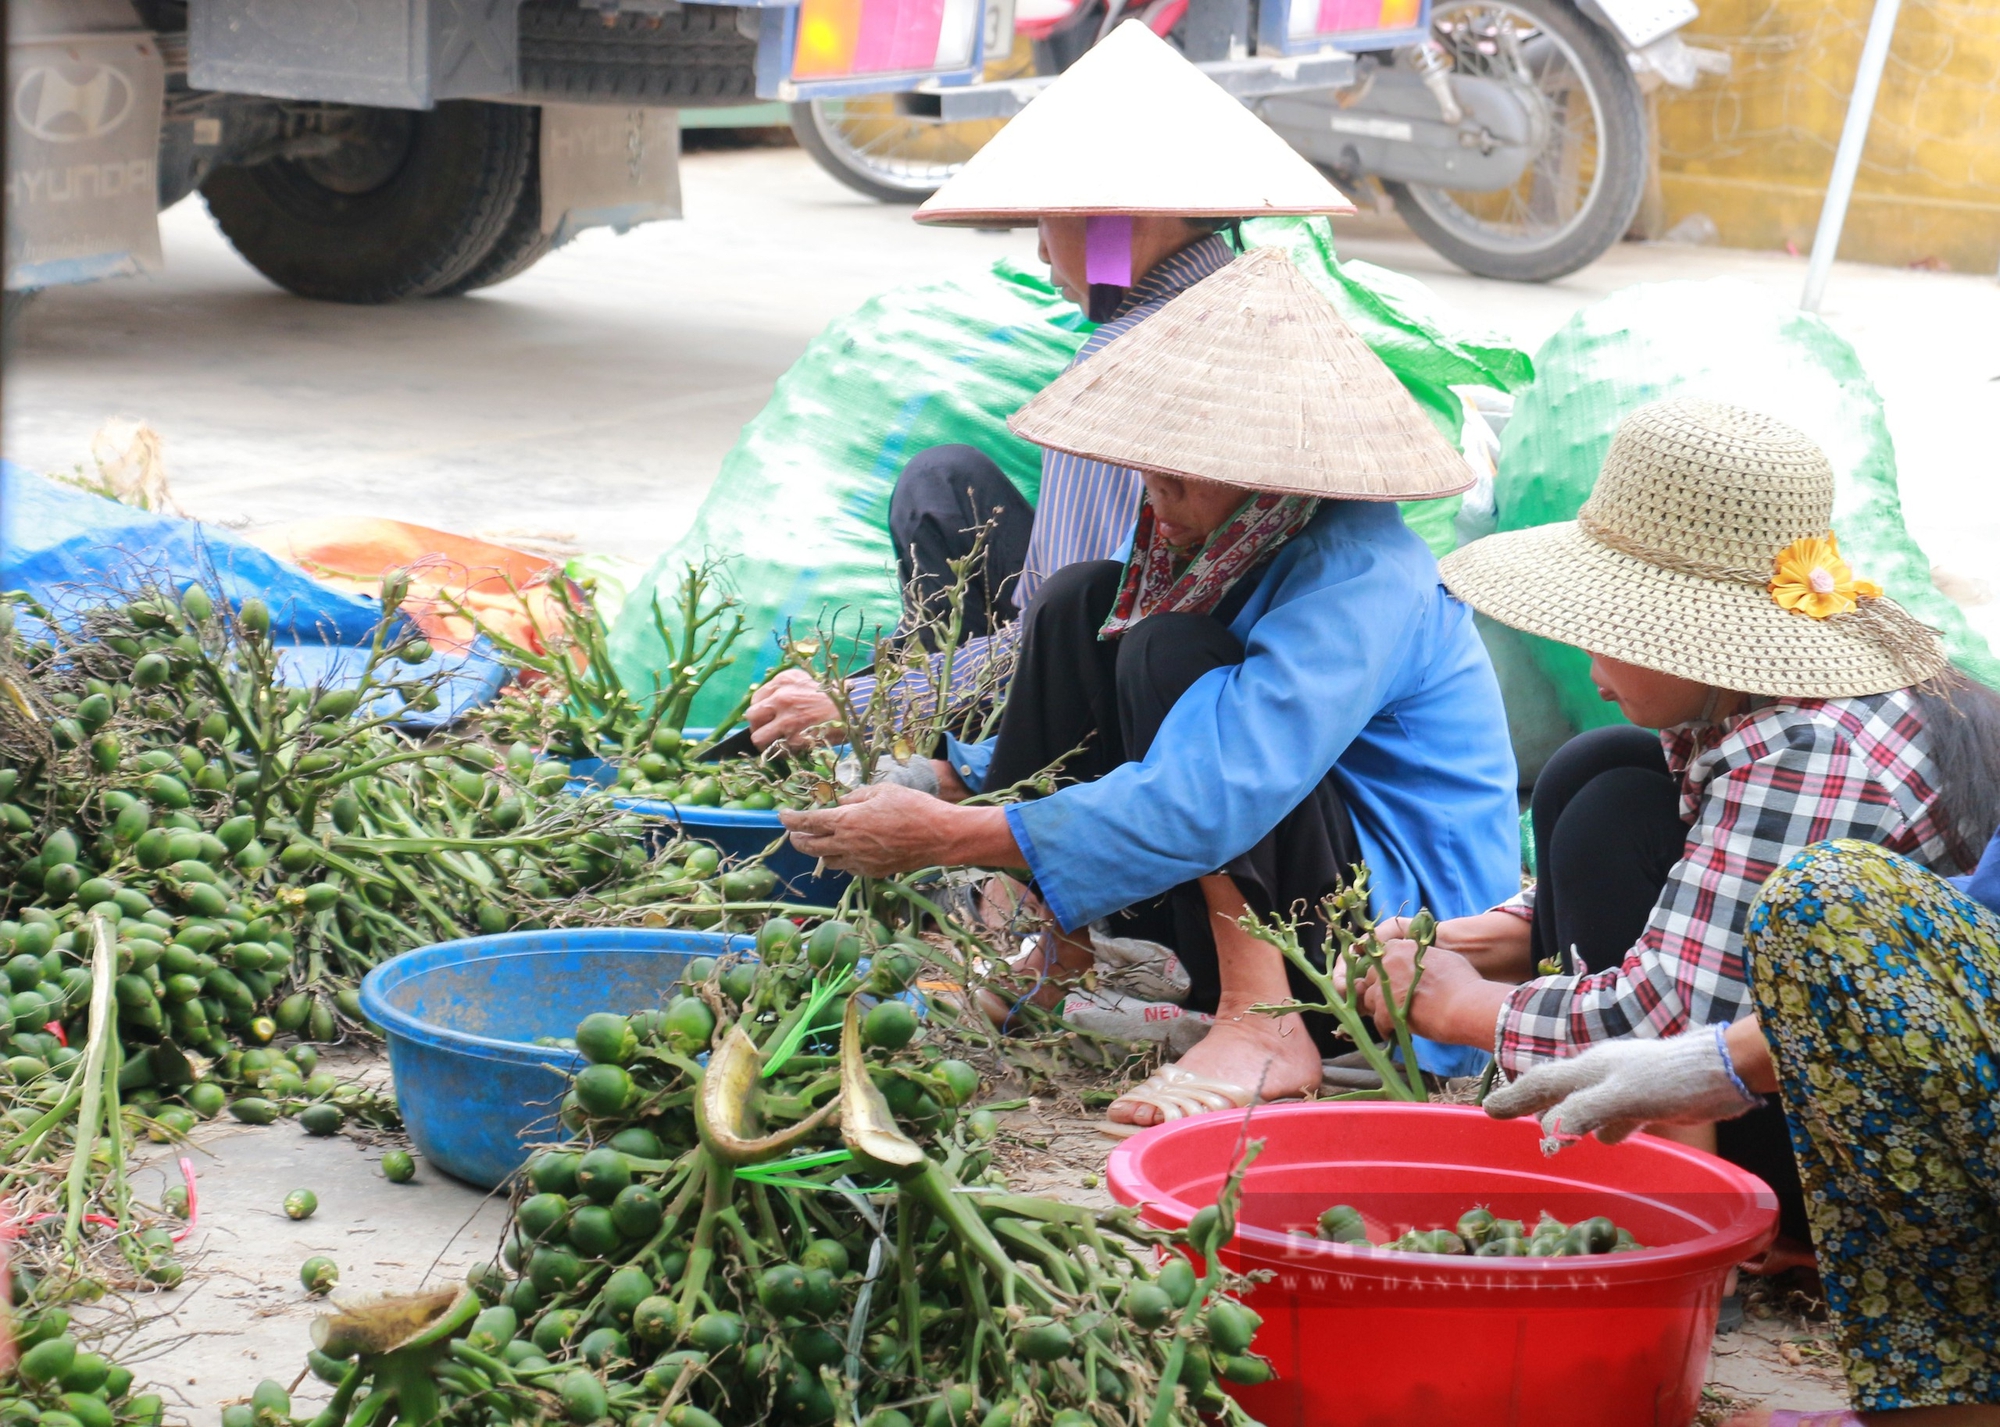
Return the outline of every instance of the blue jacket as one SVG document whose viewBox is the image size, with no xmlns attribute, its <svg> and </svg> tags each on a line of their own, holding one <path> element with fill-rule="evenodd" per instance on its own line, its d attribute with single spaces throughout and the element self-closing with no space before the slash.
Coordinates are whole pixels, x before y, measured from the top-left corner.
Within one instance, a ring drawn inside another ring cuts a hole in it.
<svg viewBox="0 0 2000 1427">
<path fill-rule="evenodd" d="M 1203 675 L 1175 704 L 1145 760 L 1008 810 L 1009 823 L 1052 913 L 1070 930 L 1217 869 L 1258 842 L 1332 770 L 1350 811 L 1371 872 L 1373 911 L 1379 918 L 1428 907 L 1440 919 L 1484 911 L 1519 891 L 1517 776 L 1498 684 L 1468 609 L 1443 589 L 1429 548 L 1404 525 L 1394 504 L 1329 500 L 1269 564 L 1230 628 L 1246 649 L 1243 663 Z"/>
</svg>

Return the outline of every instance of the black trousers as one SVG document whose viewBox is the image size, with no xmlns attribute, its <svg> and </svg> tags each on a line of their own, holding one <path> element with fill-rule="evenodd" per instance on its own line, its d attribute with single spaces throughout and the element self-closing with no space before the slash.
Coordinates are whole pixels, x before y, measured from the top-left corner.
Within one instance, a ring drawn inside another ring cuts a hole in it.
<svg viewBox="0 0 2000 1427">
<path fill-rule="evenodd" d="M 1621 724 L 1579 734 L 1555 753 L 1537 780 L 1530 799 L 1538 878 L 1533 929 L 1534 956 L 1568 968 L 1568 952 L 1590 973 L 1617 967 L 1640 937 L 1686 841 L 1687 825 L 1680 818 L 1678 785 L 1668 769 L 1657 734 Z M 1810 1241 L 1802 1187 L 1782 1107 L 1774 1096 L 1764 1107 L 1716 1126 L 1720 1156 L 1763 1179 L 1778 1195 L 1783 1234 Z"/>
<path fill-rule="evenodd" d="M 1204 673 L 1243 661 L 1243 648 L 1226 626 L 1257 581 L 1245 576 L 1213 615 L 1159 614 L 1141 621 L 1119 639 L 1103 642 L 1097 635 L 1117 592 L 1123 566 L 1113 560 L 1068 565 L 1045 581 L 1024 617 L 1023 639 L 986 784 L 990 790 L 1012 785 L 1061 760 L 1065 781 L 1091 782 L 1125 762 L 1143 759 L 1175 701 Z M 1215 870 L 1229 874 L 1252 911 L 1314 918 L 1301 933 L 1310 955 L 1320 957 L 1325 926 L 1316 918 L 1320 899 L 1335 891 L 1363 857 L 1340 791 L 1329 774 L 1251 849 Z M 1119 934 L 1155 940 L 1174 949 L 1191 978 L 1190 1009 L 1214 1011 L 1220 991 L 1218 957 L 1206 901 L 1198 882 L 1190 881 L 1125 910 L 1112 919 Z M 1307 1025 L 1324 1052 L 1336 1046 L 1332 1021 L 1309 1015 Z M 1295 994 L 1311 998 L 1311 986 L 1295 969 L 1289 968 Z"/>
<path fill-rule="evenodd" d="M 1013 592 L 1026 557 L 1035 511 L 989 457 L 969 445 L 930 447 L 911 458 L 899 476 L 891 496 L 889 522 L 904 598 L 904 626 L 917 626 L 945 611 L 945 594 L 955 581 L 949 563 L 970 555 L 978 530 L 991 523 L 983 567 L 969 579 L 963 625 L 967 637 L 985 636 L 1017 616 Z"/>
</svg>

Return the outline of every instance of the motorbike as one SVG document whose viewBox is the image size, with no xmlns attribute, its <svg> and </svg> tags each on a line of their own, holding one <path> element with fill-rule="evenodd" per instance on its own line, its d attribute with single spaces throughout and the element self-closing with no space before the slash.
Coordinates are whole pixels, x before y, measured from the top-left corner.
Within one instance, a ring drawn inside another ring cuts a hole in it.
<svg viewBox="0 0 2000 1427">
<path fill-rule="evenodd" d="M 1137 17 L 1237 95 L 1300 152 L 1354 192 L 1381 193 L 1417 236 L 1457 266 L 1481 276 L 1526 281 L 1552 280 L 1587 266 L 1627 233 L 1645 195 L 1650 145 L 1645 92 L 1663 83 L 1685 88 L 1728 68 L 1728 55 L 1687 44 L 1679 32 L 1699 14 L 1693 0 L 1143 0 L 1012 0 L 995 0 L 987 9 L 985 75 L 979 83 L 852 100 L 823 99 L 792 106 L 798 140 L 834 178 L 881 201 L 915 203 L 929 196 L 1009 117 L 1121 21 Z"/>
</svg>

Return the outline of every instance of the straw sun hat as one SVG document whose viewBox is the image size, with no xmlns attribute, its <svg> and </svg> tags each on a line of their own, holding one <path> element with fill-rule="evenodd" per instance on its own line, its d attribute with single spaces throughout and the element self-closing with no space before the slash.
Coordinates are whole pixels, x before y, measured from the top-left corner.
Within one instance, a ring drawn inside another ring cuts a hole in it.
<svg viewBox="0 0 2000 1427">
<path fill-rule="evenodd" d="M 1164 215 L 1226 219 L 1262 215 L 1352 214 L 1356 209 L 1311 163 L 1180 53 L 1136 19 L 1126 21 L 1080 58 L 979 151 L 913 215 L 918 222 L 988 227 L 1033 226 L 1041 215 Z"/>
<path fill-rule="evenodd" d="M 1710 401 L 1672 398 L 1640 409 L 1622 423 L 1579 520 L 1488 536 L 1446 557 L 1439 565 L 1447 587 L 1477 610 L 1509 626 L 1636 665 L 1724 689 L 1777 697 L 1828 698 L 1874 694 L 1934 680 L 1948 665 L 1940 639 L 1844 563 L 1831 525 L 1835 480 L 1825 453 L 1800 431 L 1761 413 Z"/>
<path fill-rule="evenodd" d="M 1124 467 L 1291 495 L 1394 501 L 1436 498 L 1464 491 L 1473 482 L 1470 468 L 1390 371 L 1280 249 L 1263 247 L 1234 261 L 1168 302 L 1157 314 L 1063 374 L 1008 420 L 1009 429 L 1035 444 Z"/>
</svg>

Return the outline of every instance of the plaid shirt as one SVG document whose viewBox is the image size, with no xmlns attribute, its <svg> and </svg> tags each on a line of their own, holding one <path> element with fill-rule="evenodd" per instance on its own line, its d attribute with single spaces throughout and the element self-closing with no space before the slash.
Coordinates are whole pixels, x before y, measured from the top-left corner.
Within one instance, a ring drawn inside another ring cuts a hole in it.
<svg viewBox="0 0 2000 1427">
<path fill-rule="evenodd" d="M 1741 942 L 1751 904 L 1768 876 L 1809 843 L 1848 837 L 1877 844 L 1942 874 L 1960 870 L 1961 854 L 1946 829 L 1918 708 L 1907 690 L 1858 698 L 1773 700 L 1715 725 L 1686 724 L 1662 732 L 1667 762 L 1681 780 L 1681 814 L 1690 827 L 1683 855 L 1672 870 L 1640 940 L 1620 967 L 1595 974 L 1544 976 L 1518 987 L 1498 1017 L 1495 1050 L 1501 1069 L 1511 1077 L 1541 1059 L 1566 1056 L 1596 1042 L 1626 1036 L 1667 1036 L 1694 1025 L 1732 1022 L 1751 1011 Z"/>
<path fill-rule="evenodd" d="M 1048 574 L 1075 562 L 1119 557 L 1130 540 L 1143 492 L 1143 478 L 1137 471 L 1053 450 L 1044 450 L 1038 501 L 1024 565 L 1012 595 L 1017 609 L 1025 609 Z M 1227 239 L 1217 233 L 1199 240 L 1167 257 L 1140 277 L 1113 318 L 1094 329 L 1071 364 L 1083 361 L 1160 311 L 1171 299 L 1233 262 L 1237 254 Z M 1011 620 L 991 635 L 964 641 L 953 661 L 950 708 L 962 710 L 986 667 L 996 659 L 1011 661 L 1019 641 L 1020 623 Z M 941 654 L 930 661 L 931 677 L 914 669 L 895 690 L 885 692 L 906 717 L 927 717 L 936 695 L 932 683 L 942 666 Z M 875 698 L 875 679 L 865 674 L 848 681 L 848 693 L 858 717 Z"/>
</svg>

